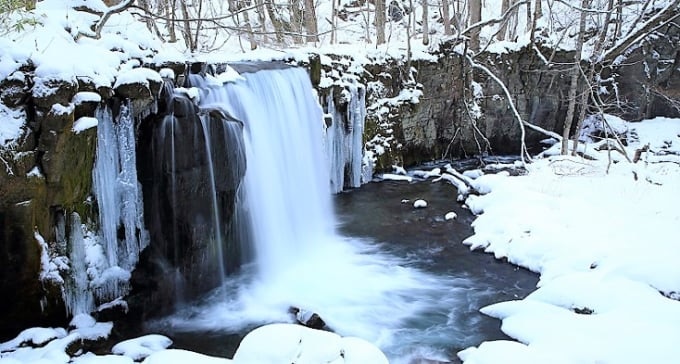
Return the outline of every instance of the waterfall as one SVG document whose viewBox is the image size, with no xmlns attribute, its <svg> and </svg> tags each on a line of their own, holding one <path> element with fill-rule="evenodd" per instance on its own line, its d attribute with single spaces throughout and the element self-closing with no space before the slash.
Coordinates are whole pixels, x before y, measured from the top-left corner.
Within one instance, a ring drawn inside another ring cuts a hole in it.
<svg viewBox="0 0 680 364">
<path fill-rule="evenodd" d="M 230 116 L 243 122 L 245 127 L 245 147 L 248 164 L 244 180 L 245 198 L 242 202 L 247 210 L 257 268 L 262 277 L 271 277 L 298 263 L 300 253 L 306 250 L 315 249 L 332 233 L 334 228 L 327 162 L 323 152 L 323 115 L 312 88 L 307 74 L 303 69 L 289 68 L 246 73 L 243 80 L 223 85 L 212 85 L 197 79 L 192 80 L 202 89 L 201 106 L 205 108 L 218 108 Z"/>
<path fill-rule="evenodd" d="M 331 125 L 326 128 L 326 152 L 329 159 L 331 175 L 330 180 L 332 192 L 337 193 L 342 191 L 344 187 L 358 187 L 369 180 L 362 172 L 363 136 L 366 113 L 365 98 L 365 88 L 355 80 L 349 80 L 339 96 L 342 105 L 336 105 L 335 96 L 333 90 L 327 98 L 327 111 L 332 117 Z"/>
</svg>

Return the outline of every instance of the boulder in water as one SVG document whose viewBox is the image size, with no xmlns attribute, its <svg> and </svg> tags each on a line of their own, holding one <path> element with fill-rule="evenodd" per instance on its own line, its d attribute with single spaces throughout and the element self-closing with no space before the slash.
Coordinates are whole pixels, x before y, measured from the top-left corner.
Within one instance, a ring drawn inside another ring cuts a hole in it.
<svg viewBox="0 0 680 364">
<path fill-rule="evenodd" d="M 326 325 L 325 321 L 316 313 L 295 307 L 289 307 L 289 313 L 293 314 L 297 323 L 302 325 L 313 329 L 324 330 L 330 331 Z"/>
</svg>

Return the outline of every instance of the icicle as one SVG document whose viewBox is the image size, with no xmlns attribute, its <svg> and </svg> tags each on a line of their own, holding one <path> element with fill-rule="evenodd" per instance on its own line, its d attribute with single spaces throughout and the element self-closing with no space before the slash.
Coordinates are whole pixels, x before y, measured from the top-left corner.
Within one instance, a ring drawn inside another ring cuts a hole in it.
<svg viewBox="0 0 680 364">
<path fill-rule="evenodd" d="M 70 275 L 65 285 L 64 298 L 66 308 L 68 313 L 74 316 L 78 314 L 92 312 L 94 308 L 94 298 L 92 293 L 89 289 L 89 281 L 87 273 L 88 264 L 86 258 L 85 242 L 81 220 L 80 216 L 75 212 L 71 214 L 69 242 Z"/>
<path fill-rule="evenodd" d="M 347 136 L 351 138 L 351 143 L 349 151 L 350 155 L 349 161 L 350 167 L 350 187 L 360 187 L 362 182 L 362 173 L 363 139 L 364 124 L 366 115 L 365 98 L 365 88 L 354 81 L 350 86 L 351 97 L 347 111 L 347 118 L 352 127 L 351 135 Z"/>
<path fill-rule="evenodd" d="M 370 180 L 367 175 L 372 173 L 372 168 L 364 168 L 363 163 L 363 133 L 366 114 L 365 101 L 365 88 L 355 81 L 347 84 L 342 98 L 347 100 L 347 109 L 344 114 L 337 110 L 334 100 L 333 92 L 327 97 L 327 112 L 332 118 L 332 124 L 326 128 L 326 151 L 329 162 L 331 191 L 335 193 L 341 192 L 344 187 L 357 187 Z"/>
<path fill-rule="evenodd" d="M 120 169 L 119 164 L 119 153 L 113 123 L 113 117 L 108 107 L 99 107 L 96 113 L 96 117 L 99 121 L 97 129 L 97 148 L 96 159 L 93 174 L 93 186 L 99 210 L 99 228 L 109 266 L 118 266 L 118 247 L 117 230 L 120 219 L 120 212 L 117 177 Z"/>
<path fill-rule="evenodd" d="M 115 123 L 109 108 L 100 106 L 96 113 L 98 121 L 98 138 L 96 159 L 93 174 L 93 187 L 99 210 L 99 240 L 106 262 L 97 264 L 91 270 L 90 285 L 99 301 L 115 299 L 126 294 L 129 288 L 130 271 L 135 267 L 142 249 L 148 245 L 148 234 L 143 223 L 143 204 L 141 188 L 137 178 L 136 163 L 136 154 L 133 111 L 129 102 L 121 106 L 120 114 Z M 117 233 L 120 227 L 124 232 L 124 239 L 119 241 Z"/>
<path fill-rule="evenodd" d="M 120 167 L 118 183 L 120 218 L 125 232 L 124 253 L 119 264 L 122 269 L 132 270 L 137 262 L 140 252 L 147 244 L 144 233 L 141 188 L 137 180 L 134 120 L 130 105 L 122 105 L 116 126 Z"/>
</svg>

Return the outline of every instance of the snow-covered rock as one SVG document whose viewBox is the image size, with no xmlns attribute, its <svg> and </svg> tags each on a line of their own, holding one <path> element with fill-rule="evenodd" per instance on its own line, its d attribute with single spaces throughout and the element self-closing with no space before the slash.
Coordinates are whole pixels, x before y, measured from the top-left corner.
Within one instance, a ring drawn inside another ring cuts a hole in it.
<svg viewBox="0 0 680 364">
<path fill-rule="evenodd" d="M 427 203 L 425 200 L 421 199 L 417 199 L 413 204 L 413 207 L 418 209 L 419 208 L 426 208 L 428 204 Z"/>
<path fill-rule="evenodd" d="M 129 357 L 135 361 L 139 361 L 151 355 L 156 352 L 166 349 L 172 344 L 172 340 L 162 335 L 152 334 L 136 338 L 123 341 L 115 345 L 112 349 L 112 353 Z"/>
<path fill-rule="evenodd" d="M 234 356 L 234 363 L 249 363 L 268 364 L 289 363 L 300 364 L 304 363 L 363 364 L 387 364 L 388 360 L 382 352 L 372 344 L 360 338 L 348 337 L 343 338 L 337 334 L 325 331 L 311 329 L 303 326 L 291 324 L 271 324 L 255 329 L 246 336 L 240 344 Z"/>
</svg>

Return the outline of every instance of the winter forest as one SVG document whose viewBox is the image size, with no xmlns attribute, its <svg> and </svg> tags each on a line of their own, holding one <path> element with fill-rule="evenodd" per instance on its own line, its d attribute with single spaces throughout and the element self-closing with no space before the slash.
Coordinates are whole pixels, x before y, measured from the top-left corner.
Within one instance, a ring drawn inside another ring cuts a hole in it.
<svg viewBox="0 0 680 364">
<path fill-rule="evenodd" d="M 680 358 L 680 165 L 680 0 L 0 0 L 0 293 L 0 364 L 229 363 L 367 364 L 632 363 L 673 364 Z"/>
</svg>

